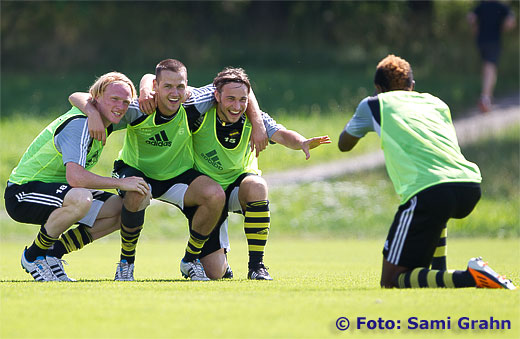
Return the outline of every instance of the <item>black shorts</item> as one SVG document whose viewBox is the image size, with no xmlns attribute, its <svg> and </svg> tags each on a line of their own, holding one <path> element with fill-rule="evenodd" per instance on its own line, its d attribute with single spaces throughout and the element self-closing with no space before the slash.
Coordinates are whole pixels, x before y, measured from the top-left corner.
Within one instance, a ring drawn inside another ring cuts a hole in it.
<svg viewBox="0 0 520 339">
<path fill-rule="evenodd" d="M 237 205 L 238 197 L 238 190 L 243 180 L 247 177 L 253 175 L 258 175 L 253 173 L 243 173 L 231 184 L 230 184 L 225 191 L 226 197 L 226 202 L 224 210 L 227 211 L 239 214 L 243 214 L 245 212 L 240 209 L 239 210 Z"/>
<path fill-rule="evenodd" d="M 192 221 L 198 206 L 188 207 L 184 206 L 182 201 L 187 188 L 195 179 L 203 174 L 193 169 L 190 169 L 175 177 L 167 180 L 158 180 L 147 177 L 143 172 L 126 164 L 121 159 L 114 162 L 114 168 L 112 176 L 117 178 L 121 178 L 133 176 L 141 177 L 150 185 L 153 198 L 176 206 L 181 210 L 188 220 L 190 230 L 191 229 Z M 219 221 L 218 226 L 213 230 L 203 248 L 200 257 L 203 257 L 216 251 L 223 247 L 223 244 L 227 243 L 227 228 L 221 232 L 221 224 L 227 217 L 227 212 Z M 121 196 L 126 192 L 118 191 Z M 220 240 L 225 236 L 225 242 Z"/>
<path fill-rule="evenodd" d="M 247 176 L 252 175 L 257 175 L 252 173 L 244 173 L 239 176 L 233 183 L 229 185 L 225 191 L 226 197 L 226 204 L 220 219 L 215 228 L 210 235 L 210 237 L 204 245 L 200 256 L 201 258 L 218 250 L 224 248 L 226 253 L 229 246 L 229 240 L 227 230 L 227 224 L 224 224 L 228 217 L 229 203 L 232 195 L 237 195 L 237 192 L 233 193 L 234 189 L 239 187 L 241 183 Z M 243 214 L 241 210 L 235 210 L 234 213 Z M 191 221 L 190 224 L 191 227 Z"/>
<path fill-rule="evenodd" d="M 193 169 L 189 169 L 176 177 L 166 180 L 158 180 L 147 177 L 144 173 L 137 169 L 126 164 L 121 160 L 115 161 L 112 176 L 116 178 L 121 178 L 134 176 L 143 178 L 151 187 L 151 193 L 153 198 L 172 204 L 176 205 L 187 217 L 195 212 L 196 207 L 184 207 L 183 202 L 184 194 L 190 184 L 198 177 L 203 175 L 203 174 Z M 124 196 L 125 192 L 118 190 L 118 193 L 122 196 Z"/>
<path fill-rule="evenodd" d="M 5 191 L 4 195 L 6 211 L 12 219 L 21 223 L 44 225 L 53 211 L 62 207 L 64 196 L 73 188 L 65 183 L 46 183 L 38 181 L 33 181 L 25 184 L 20 185 L 9 183 Z M 115 195 L 108 192 L 96 190 L 89 190 L 93 196 L 93 201 L 90 209 L 86 216 L 78 222 L 91 227 L 95 221 L 99 212 L 105 201 Z"/>
<path fill-rule="evenodd" d="M 392 264 L 409 268 L 422 267 L 429 267 L 442 231 L 449 219 L 454 218 L 458 219 L 463 218 L 470 214 L 481 197 L 481 191 L 479 183 L 445 183 L 430 187 L 420 192 L 399 207 L 387 237 L 383 251 L 384 258 Z"/>
<path fill-rule="evenodd" d="M 482 60 L 492 63 L 497 64 L 499 60 L 501 48 L 500 46 L 500 42 L 479 42 L 478 47 Z"/>
</svg>

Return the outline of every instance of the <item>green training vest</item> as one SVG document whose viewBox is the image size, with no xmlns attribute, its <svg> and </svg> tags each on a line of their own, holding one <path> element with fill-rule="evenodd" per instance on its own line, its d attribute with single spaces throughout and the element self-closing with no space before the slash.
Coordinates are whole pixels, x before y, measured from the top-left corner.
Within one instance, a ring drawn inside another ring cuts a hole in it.
<svg viewBox="0 0 520 339">
<path fill-rule="evenodd" d="M 251 124 L 247 118 L 243 128 L 240 141 L 234 149 L 228 149 L 221 145 L 216 134 L 216 109 L 215 107 L 206 113 L 203 121 L 198 130 L 194 132 L 193 142 L 194 148 L 195 169 L 207 175 L 220 184 L 224 190 L 239 177 L 242 173 L 253 173 L 261 175 L 261 171 L 258 168 L 257 159 L 251 149 L 249 144 L 252 128 Z"/>
<path fill-rule="evenodd" d="M 437 184 L 449 182 L 481 182 L 481 175 L 477 165 L 466 160 L 460 150 L 448 106 L 441 100 L 429 94 L 409 91 L 392 91 L 378 94 L 381 117 L 381 146 L 384 153 L 387 170 L 396 191 L 399 195 L 403 203 L 422 190 Z"/>
<path fill-rule="evenodd" d="M 74 107 L 72 109 L 52 122 L 36 137 L 24 154 L 18 165 L 12 172 L 9 178 L 10 182 L 21 185 L 33 181 L 39 181 L 47 183 L 66 183 L 66 166 L 64 166 L 62 155 L 56 148 L 54 141 L 56 130 L 64 123 L 72 118 L 80 116 L 85 116 L 78 108 Z M 103 146 L 101 142 L 97 140 L 92 140 L 91 146 L 86 158 L 86 162 L 85 169 L 89 170 L 98 162 Z"/>
<path fill-rule="evenodd" d="M 188 126 L 188 122 L 185 109 L 181 106 L 173 119 L 166 123 L 158 125 L 155 124 L 155 112 L 140 123 L 134 126 L 128 125 L 126 130 L 126 134 L 123 147 L 119 154 L 119 159 L 123 160 L 126 164 L 139 170 L 144 173 L 147 177 L 157 180 L 167 180 L 176 177 L 194 166 L 193 153 L 192 136 Z"/>
</svg>

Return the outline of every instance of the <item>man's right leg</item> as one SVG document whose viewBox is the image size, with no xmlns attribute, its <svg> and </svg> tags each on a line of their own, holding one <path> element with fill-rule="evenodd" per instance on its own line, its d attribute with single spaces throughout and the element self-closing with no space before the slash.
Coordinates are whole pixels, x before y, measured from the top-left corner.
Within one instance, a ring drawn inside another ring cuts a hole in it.
<svg viewBox="0 0 520 339">
<path fill-rule="evenodd" d="M 220 185 L 207 176 L 201 175 L 191 182 L 188 187 L 184 196 L 184 208 L 191 208 L 196 207 L 190 226 L 190 235 L 183 259 L 181 261 L 181 272 L 184 277 L 188 277 L 194 280 L 208 280 L 199 259 L 203 246 L 209 238 L 211 233 L 217 224 L 222 214 L 225 203 L 225 194 Z"/>
<path fill-rule="evenodd" d="M 116 281 L 134 281 L 133 275 L 137 243 L 144 223 L 145 209 L 149 205 L 151 197 L 151 191 L 145 196 L 133 191 L 129 192 L 119 192 L 123 199 L 123 206 L 121 212 L 121 226 L 120 230 L 121 238 L 121 249 L 120 260 L 116 269 L 115 278 Z M 120 178 L 135 176 L 141 177 L 148 182 L 149 179 L 140 171 L 123 163 L 122 161 L 115 161 L 114 166 L 113 177 Z"/>
<path fill-rule="evenodd" d="M 512 283 L 492 270 L 479 258 L 470 259 L 466 270 L 451 271 L 428 269 L 443 230 L 449 218 L 463 218 L 470 214 L 480 198 L 480 188 L 478 184 L 467 183 L 443 184 L 431 187 L 420 192 L 406 203 L 400 206 L 390 230 L 387 240 L 385 244 L 381 286 L 405 288 L 416 287 L 450 287 L 454 288 L 469 287 L 504 288 L 515 289 Z"/>
<path fill-rule="evenodd" d="M 484 61 L 482 68 L 482 98 L 489 100 L 486 104 L 491 104 L 491 101 L 496 83 L 497 77 L 497 68 L 495 63 Z M 491 107 L 487 107 L 488 109 Z"/>
<path fill-rule="evenodd" d="M 189 229 L 190 235 L 184 256 L 180 263 L 181 274 L 186 278 L 193 280 L 209 280 L 199 259 L 204 245 L 209 238 L 210 234 L 217 224 L 222 214 L 225 202 L 225 194 L 220 185 L 208 177 L 195 170 L 191 169 L 171 179 L 159 182 L 153 187 L 154 198 L 174 205 L 181 209 L 189 221 Z"/>
<path fill-rule="evenodd" d="M 400 288 L 421 287 L 475 287 L 475 282 L 469 271 L 448 271 L 444 269 L 428 269 L 440 240 L 441 235 L 450 213 L 444 205 L 450 206 L 449 197 L 436 193 L 435 188 L 427 192 L 421 192 L 399 207 L 388 235 L 383 252 L 384 256 L 381 279 L 381 287 L 391 288 L 396 287 Z"/>
<path fill-rule="evenodd" d="M 123 205 L 121 213 L 121 226 L 120 230 L 121 240 L 121 249 L 120 260 L 117 267 L 114 280 L 119 281 L 133 281 L 134 279 L 133 275 L 134 269 L 136 249 L 138 240 L 144 223 L 145 209 L 149 204 L 150 200 L 150 196 L 144 196 L 136 192 L 126 192 L 123 201 Z"/>
<path fill-rule="evenodd" d="M 218 279 L 222 279 L 228 271 L 229 267 L 226 254 L 229 249 L 228 224 L 227 217 L 227 213 L 224 212 L 218 224 L 210 235 L 210 237 L 203 247 L 200 256 L 200 261 L 208 278 L 213 280 Z"/>
<path fill-rule="evenodd" d="M 25 250 L 22 256 L 22 267 L 38 281 L 58 280 L 51 270 L 45 258 L 46 251 L 57 241 L 59 236 L 73 224 L 82 219 L 89 211 L 92 201 L 92 195 L 88 190 L 80 188 L 71 188 L 68 184 L 31 182 L 24 185 L 13 185 L 7 188 L 5 196 L 6 202 L 6 210 L 13 219 L 20 222 L 38 224 L 42 226 L 36 238 L 31 246 Z"/>
</svg>

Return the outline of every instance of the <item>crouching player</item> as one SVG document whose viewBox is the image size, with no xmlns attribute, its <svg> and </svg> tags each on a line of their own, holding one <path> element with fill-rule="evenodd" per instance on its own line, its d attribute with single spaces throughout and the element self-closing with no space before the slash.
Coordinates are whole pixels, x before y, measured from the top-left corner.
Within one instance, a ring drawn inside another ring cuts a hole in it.
<svg viewBox="0 0 520 339">
<path fill-rule="evenodd" d="M 103 147 L 100 141 L 91 139 L 89 135 L 87 117 L 78 109 L 74 107 L 51 123 L 39 134 L 26 151 L 16 168 L 11 173 L 4 196 L 6 209 L 11 218 L 19 222 L 42 225 L 32 245 L 24 250 L 21 259 L 21 266 L 37 281 L 72 281 L 64 272 L 61 257 L 65 253 L 79 249 L 95 240 L 120 228 L 122 203 L 121 198 L 113 194 L 95 189 L 118 189 L 137 192 L 144 200 L 149 194 L 148 184 L 140 177 L 129 177 L 121 179 L 100 176 L 88 171 L 97 163 Z M 112 131 L 112 124 L 117 124 L 124 116 L 132 99 L 136 97 L 134 85 L 124 74 L 112 72 L 104 75 L 95 81 L 90 90 L 108 133 Z M 76 228 L 68 230 L 73 224 L 80 224 Z"/>
<path fill-rule="evenodd" d="M 215 103 L 204 112 L 194 112 L 201 115 L 193 129 L 193 140 L 195 169 L 207 175 L 220 184 L 226 193 L 226 207 L 224 213 L 231 212 L 244 214 L 244 229 L 248 245 L 249 258 L 248 269 L 248 278 L 255 280 L 272 280 L 263 262 L 264 252 L 268 237 L 270 224 L 270 218 L 267 182 L 261 177 L 254 151 L 249 147 L 252 129 L 252 124 L 245 113 L 250 103 L 249 98 L 251 87 L 247 74 L 240 68 L 226 68 L 216 76 L 213 82 L 215 89 Z M 316 137 L 307 139 L 294 131 L 288 130 L 278 124 L 266 113 L 262 113 L 263 122 L 270 140 L 296 150 L 302 150 L 308 160 L 310 156 L 309 150 L 331 141 L 328 136 Z M 205 270 L 212 279 L 220 278 L 232 272 L 227 271 L 226 242 L 221 240 L 222 248 L 201 260 Z M 208 244 L 216 242 L 210 240 L 221 237 L 225 224 L 213 231 Z M 187 113 L 201 108 L 193 106 L 185 106 Z M 141 85 L 152 85 L 141 80 Z"/>
<path fill-rule="evenodd" d="M 467 270 L 428 269 L 440 240 L 445 240 L 446 224 L 450 218 L 464 218 L 470 214 L 481 197 L 481 175 L 477 165 L 466 160 L 460 150 L 448 106 L 441 100 L 429 94 L 415 92 L 412 69 L 408 62 L 390 54 L 378 64 L 374 80 L 378 95 L 362 100 L 353 117 L 341 133 L 338 146 L 341 151 L 350 151 L 367 132 L 376 131 L 380 136 L 388 173 L 396 191 L 400 196 L 401 202 L 384 245 L 381 287 L 478 287 L 516 289 L 512 282 L 497 274 L 480 258 L 470 259 Z"/>
</svg>

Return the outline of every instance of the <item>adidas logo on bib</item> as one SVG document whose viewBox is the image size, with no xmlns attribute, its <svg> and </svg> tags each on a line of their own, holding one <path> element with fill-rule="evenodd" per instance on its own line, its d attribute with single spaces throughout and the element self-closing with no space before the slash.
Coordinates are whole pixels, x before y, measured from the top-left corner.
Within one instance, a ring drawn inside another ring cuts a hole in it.
<svg viewBox="0 0 520 339">
<path fill-rule="evenodd" d="M 146 142 L 146 143 L 151 145 L 154 146 L 163 146 L 167 147 L 171 146 L 172 143 L 168 138 L 164 130 L 162 130 L 162 131 L 154 136 L 149 138 Z"/>
<path fill-rule="evenodd" d="M 207 161 L 214 167 L 220 170 L 224 170 L 223 169 L 222 165 L 215 150 L 214 150 L 205 154 L 201 153 L 201 156 Z"/>
</svg>

